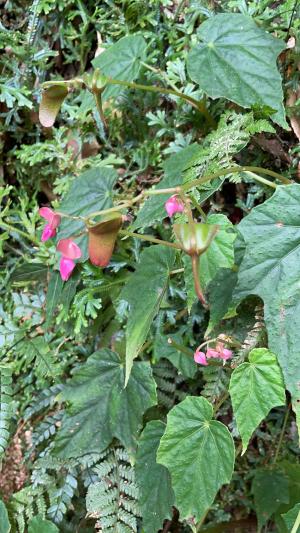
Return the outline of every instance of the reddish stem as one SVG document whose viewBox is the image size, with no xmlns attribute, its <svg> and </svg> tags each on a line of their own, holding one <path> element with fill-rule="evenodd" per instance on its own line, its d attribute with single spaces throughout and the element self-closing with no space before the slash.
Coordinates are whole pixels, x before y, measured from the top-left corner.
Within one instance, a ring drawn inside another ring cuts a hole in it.
<svg viewBox="0 0 300 533">
<path fill-rule="evenodd" d="M 194 282 L 195 291 L 199 299 L 205 308 L 206 306 L 207 308 L 207 303 L 203 294 L 200 283 L 199 268 L 199 264 L 200 258 L 197 254 L 193 254 L 191 257 Z"/>
</svg>

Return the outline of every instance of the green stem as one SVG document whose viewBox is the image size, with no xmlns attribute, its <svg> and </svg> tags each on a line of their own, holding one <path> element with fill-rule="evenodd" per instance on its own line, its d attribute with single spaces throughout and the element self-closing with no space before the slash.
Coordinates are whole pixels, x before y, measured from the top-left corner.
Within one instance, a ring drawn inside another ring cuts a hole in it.
<svg viewBox="0 0 300 533">
<path fill-rule="evenodd" d="M 33 237 L 27 233 L 24 232 L 16 227 L 6 223 L 2 221 L 0 221 L 0 227 L 10 232 L 11 233 L 17 233 L 24 238 L 30 241 L 36 245 L 40 244 L 39 243 L 39 241 L 34 237 Z"/>
<path fill-rule="evenodd" d="M 152 237 L 148 235 L 139 234 L 134 232 L 131 232 L 127 230 L 120 230 L 119 233 L 121 235 L 136 238 L 156 244 L 160 244 L 166 246 L 182 250 L 182 248 L 179 244 L 173 243 L 159 239 Z"/>
<path fill-rule="evenodd" d="M 263 184 L 271 187 L 275 189 L 277 188 L 277 184 L 266 179 L 252 172 L 246 171 L 245 174 L 251 178 Z"/>
<path fill-rule="evenodd" d="M 295 522 L 291 531 L 291 533 L 297 533 L 298 530 L 300 525 L 300 511 L 299 511 Z"/>
<path fill-rule="evenodd" d="M 129 82 L 122 80 L 114 79 L 110 78 L 106 78 L 106 84 L 121 85 L 129 88 L 142 90 L 152 92 L 164 94 L 176 96 L 188 102 L 202 114 L 204 115 L 209 124 L 213 127 L 215 127 L 215 122 L 214 120 L 204 105 L 203 101 L 199 101 L 190 96 L 183 93 L 179 91 L 162 87 L 154 86 L 139 84 L 133 82 Z"/>
<path fill-rule="evenodd" d="M 274 458 L 274 463 L 276 463 L 278 459 L 284 436 L 288 420 L 290 412 L 290 406 L 288 406 L 286 411 L 282 427 L 279 439 L 276 450 Z"/>
<path fill-rule="evenodd" d="M 168 344 L 169 344 L 175 348 L 175 349 L 188 356 L 189 357 L 193 357 L 193 352 L 194 351 L 190 350 L 184 346 L 177 343 L 171 338 L 168 338 Z"/>
<path fill-rule="evenodd" d="M 100 90 L 95 87 L 92 90 L 95 100 L 97 109 L 101 120 L 105 129 L 106 131 L 107 129 L 107 124 L 104 113 L 102 105 L 102 94 Z"/>
<path fill-rule="evenodd" d="M 232 166 L 234 167 L 229 167 L 225 169 L 221 169 L 221 170 L 215 173 L 209 175 L 203 176 L 200 178 L 186 183 L 181 186 L 182 190 L 186 191 L 196 186 L 201 185 L 210 181 L 218 177 L 233 173 L 242 172 L 259 172 L 263 174 L 269 175 L 279 180 L 285 184 L 291 184 L 292 182 L 287 178 L 271 170 L 265 169 L 261 167 L 247 166 Z"/>
</svg>

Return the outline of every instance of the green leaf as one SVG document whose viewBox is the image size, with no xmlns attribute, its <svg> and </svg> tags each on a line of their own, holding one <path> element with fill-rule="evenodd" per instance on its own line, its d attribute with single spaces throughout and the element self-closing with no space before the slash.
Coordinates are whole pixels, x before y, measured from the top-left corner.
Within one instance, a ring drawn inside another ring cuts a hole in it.
<svg viewBox="0 0 300 533">
<path fill-rule="evenodd" d="M 194 520 L 194 523 L 198 521 L 212 504 L 218 491 L 223 484 L 230 482 L 233 470 L 235 453 L 233 440 L 226 426 L 220 422 L 212 420 L 213 407 L 205 398 L 189 396 L 169 412 L 167 419 L 167 429 L 161 440 L 157 455 L 158 462 L 166 466 L 170 470 L 172 481 L 172 486 L 175 493 L 176 506 L 179 510 L 182 519 Z"/>
<path fill-rule="evenodd" d="M 215 98 L 223 97 L 240 105 L 247 108 L 257 105 L 269 107 L 277 112 L 271 118 L 283 127 L 287 127 L 283 103 L 283 94 L 280 74 L 277 68 L 276 60 L 278 55 L 285 47 L 285 42 L 275 38 L 257 26 L 250 17 L 235 13 L 225 13 L 211 17 L 201 24 L 198 35 L 201 42 L 192 49 L 188 55 L 187 68 L 190 76 L 210 97 Z"/>
<path fill-rule="evenodd" d="M 285 514 L 282 515 L 282 517 L 285 523 L 288 530 L 289 531 L 291 531 L 297 519 L 300 514 L 300 503 L 298 503 L 289 511 Z"/>
<path fill-rule="evenodd" d="M 285 504 L 289 502 L 289 486 L 288 479 L 280 468 L 276 466 L 275 468 L 270 469 L 264 468 L 256 470 L 252 486 L 252 492 L 254 495 L 255 508 L 257 514 L 259 530 L 266 524 L 270 517 L 274 514 L 281 504 Z"/>
<path fill-rule="evenodd" d="M 283 373 L 286 386 L 291 393 L 293 406 L 298 418 L 298 424 L 300 428 L 300 375 L 299 354 L 300 332 L 300 289 L 299 282 L 300 244 L 299 233 L 300 207 L 300 185 L 294 184 L 286 186 L 279 186 L 272 197 L 263 204 L 254 208 L 250 214 L 239 224 L 238 228 L 245 242 L 245 251 L 238 275 L 238 284 L 234 293 L 235 300 L 239 301 L 249 295 L 256 295 L 262 298 L 264 302 L 264 316 L 268 333 L 269 349 L 276 354 Z"/>
<path fill-rule="evenodd" d="M 164 358 L 169 360 L 175 368 L 186 377 L 193 378 L 197 370 L 197 367 L 194 361 L 193 356 L 193 352 L 191 349 L 191 354 L 190 356 L 176 349 L 172 344 L 168 343 L 168 339 L 170 338 L 178 344 L 183 346 L 184 342 L 180 334 L 163 335 L 159 333 L 155 336 L 154 349 L 154 356 L 157 361 Z"/>
<path fill-rule="evenodd" d="M 68 193 L 60 205 L 59 211 L 74 216 L 86 216 L 91 213 L 112 207 L 113 188 L 118 178 L 116 171 L 110 167 L 99 167 L 87 170 L 74 180 Z M 58 239 L 68 238 L 78 234 L 86 229 L 83 221 L 63 218 L 59 227 L 58 234 Z M 74 239 L 83 251 L 81 261 L 85 261 L 88 257 L 87 248 L 87 235 Z"/>
<path fill-rule="evenodd" d="M 61 394 L 61 400 L 68 402 L 67 414 L 63 420 L 62 427 L 57 436 L 55 450 L 58 455 L 64 458 L 77 457 L 89 453 L 103 451 L 115 437 L 127 448 L 133 448 L 136 444 L 136 438 L 142 422 L 143 413 L 150 407 L 156 403 L 156 386 L 152 377 L 150 365 L 144 361 L 133 364 L 132 372 L 127 386 L 124 390 L 125 367 L 117 354 L 107 349 L 92 354 L 84 364 L 74 371 L 73 376 L 64 387 Z"/>
<path fill-rule="evenodd" d="M 47 277 L 48 269 L 47 265 L 43 263 L 26 263 L 21 266 L 15 269 L 10 276 L 10 280 L 14 282 L 23 282 L 34 281 L 32 282 L 41 281 L 45 281 Z"/>
<path fill-rule="evenodd" d="M 11 531 L 11 527 L 8 516 L 8 513 L 4 503 L 0 500 L 0 533 L 8 533 Z"/>
<path fill-rule="evenodd" d="M 39 109 L 39 119 L 41 123 L 44 127 L 49 127 L 53 126 L 54 122 L 62 104 L 68 93 L 68 89 L 66 85 L 62 82 L 57 82 L 56 84 L 44 89 L 42 93 L 42 97 Z"/>
<path fill-rule="evenodd" d="M 142 35 L 137 34 L 123 37 L 98 56 L 92 61 L 93 67 L 100 69 L 101 74 L 110 78 L 131 82 L 135 80 L 139 74 L 141 66 L 141 61 L 145 61 L 146 57 L 146 43 Z M 111 97 L 119 94 L 124 88 L 120 85 L 108 85 L 103 94 L 103 100 L 106 100 Z"/>
<path fill-rule="evenodd" d="M 120 300 L 125 300 L 129 306 L 129 313 L 126 330 L 126 384 L 130 374 L 133 361 L 137 356 L 145 341 L 150 328 L 159 308 L 167 289 L 170 273 L 175 260 L 175 250 L 160 245 L 158 246 L 154 245 L 144 250 L 141 255 L 140 262 L 121 293 Z"/>
<path fill-rule="evenodd" d="M 170 475 L 167 469 L 156 462 L 156 454 L 161 438 L 164 433 L 166 425 L 157 419 L 148 423 L 142 433 L 139 442 L 135 468 L 136 472 L 136 480 L 139 487 L 140 497 L 139 503 L 141 508 L 143 519 L 143 528 L 146 533 L 152 533 L 161 529 L 164 519 L 172 518 L 172 507 L 174 504 L 174 494 L 172 488 Z"/>
<path fill-rule="evenodd" d="M 182 184 L 183 178 L 183 172 L 199 151 L 199 144 L 194 143 L 168 158 L 164 164 L 164 176 L 160 183 L 155 188 L 155 190 L 166 188 L 174 187 Z M 167 215 L 164 205 L 166 201 L 171 195 L 170 194 L 154 195 L 146 200 L 145 204 L 140 210 L 135 221 L 132 226 L 133 229 L 150 226 L 155 222 L 163 220 Z"/>
<path fill-rule="evenodd" d="M 251 351 L 249 355 L 249 362 L 246 362 L 237 367 L 232 374 L 230 382 L 230 394 L 232 402 L 234 415 L 236 419 L 239 432 L 242 438 L 243 448 L 243 454 L 246 450 L 252 433 L 273 407 L 285 404 L 285 391 L 282 374 L 275 355 L 267 349 L 263 348 L 259 348 Z"/>
<path fill-rule="evenodd" d="M 280 533 L 282 531 L 287 532 L 281 515 L 288 512 L 294 506 L 300 502 L 300 464 L 296 463 L 292 463 L 285 460 L 281 461 L 279 465 L 288 480 L 289 490 L 289 498 L 288 502 L 281 503 L 275 514 L 276 525 L 278 525 Z"/>
<path fill-rule="evenodd" d="M 226 216 L 219 214 L 212 214 L 207 217 L 207 224 L 219 225 L 219 230 L 206 251 L 200 258 L 200 285 L 204 291 L 208 285 L 215 277 L 221 268 L 231 268 L 234 264 L 234 249 L 233 244 L 236 237 L 233 226 Z M 191 261 L 189 257 L 184 257 L 184 276 L 188 299 L 188 307 L 189 311 L 197 298 L 194 287 L 194 281 Z M 222 291 L 219 292 L 221 297 Z"/>
<path fill-rule="evenodd" d="M 210 317 L 209 324 L 206 331 L 206 336 L 213 330 L 223 317 L 228 313 L 232 299 L 233 292 L 237 283 L 237 272 L 233 270 L 223 269 L 218 270 L 216 275 L 210 283 L 208 287 Z"/>
<path fill-rule="evenodd" d="M 59 530 L 56 525 L 49 521 L 44 519 L 40 516 L 38 514 L 38 516 L 31 518 L 31 519 L 28 526 L 28 533 L 59 533 Z"/>
<path fill-rule="evenodd" d="M 52 271 L 50 277 L 47 293 L 46 300 L 46 322 L 45 327 L 48 328 L 53 316 L 55 310 L 58 304 L 60 303 L 63 289 L 64 283 L 59 272 L 57 271 Z"/>
</svg>

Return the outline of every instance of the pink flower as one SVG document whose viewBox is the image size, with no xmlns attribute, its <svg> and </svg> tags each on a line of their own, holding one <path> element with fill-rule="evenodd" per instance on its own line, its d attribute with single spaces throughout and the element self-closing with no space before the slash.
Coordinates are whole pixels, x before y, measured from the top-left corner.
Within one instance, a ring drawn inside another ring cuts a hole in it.
<svg viewBox="0 0 300 533">
<path fill-rule="evenodd" d="M 60 262 L 60 271 L 61 277 L 64 281 L 68 280 L 72 272 L 75 267 L 74 259 L 77 259 L 81 257 L 81 251 L 78 245 L 71 239 L 63 239 L 58 242 L 57 249 L 62 255 Z"/>
<path fill-rule="evenodd" d="M 52 229 L 50 225 L 48 224 L 47 223 L 44 227 L 41 237 L 41 241 L 44 242 L 53 237 L 56 235 L 56 229 Z"/>
<path fill-rule="evenodd" d="M 220 342 L 218 342 L 216 346 L 216 350 L 218 353 L 219 355 L 217 356 L 225 361 L 231 358 L 232 358 L 232 351 L 225 348 L 224 347 L 224 343 Z"/>
<path fill-rule="evenodd" d="M 41 239 L 43 242 L 48 240 L 56 235 L 56 228 L 59 226 L 61 219 L 60 215 L 56 213 L 51 209 L 47 207 L 43 207 L 38 210 L 40 211 L 39 212 L 40 216 L 44 218 L 48 222 L 45 226 L 42 233 Z"/>
<path fill-rule="evenodd" d="M 165 208 L 169 217 L 172 217 L 175 213 L 184 211 L 184 206 L 181 200 L 177 195 L 172 195 L 165 203 Z"/>
<path fill-rule="evenodd" d="M 224 343 L 218 341 L 215 347 L 216 348 L 207 348 L 206 353 L 202 352 L 198 347 L 194 354 L 194 359 L 196 363 L 201 364 L 207 366 L 208 364 L 207 359 L 214 358 L 219 358 L 225 361 L 231 358 L 232 358 L 233 354 L 231 350 L 224 348 Z"/>
<path fill-rule="evenodd" d="M 64 257 L 72 260 L 77 259 L 81 257 L 81 251 L 78 245 L 71 239 L 63 239 L 58 242 L 57 249 L 62 255 Z"/>
<path fill-rule="evenodd" d="M 206 366 L 208 365 L 208 362 L 207 362 L 205 353 L 200 351 L 197 349 L 194 354 L 194 361 L 199 364 Z"/>
<path fill-rule="evenodd" d="M 76 266 L 74 261 L 65 257 L 62 257 L 60 260 L 60 271 L 61 277 L 63 281 L 67 281 L 71 275 L 72 272 L 75 267 Z"/>
</svg>

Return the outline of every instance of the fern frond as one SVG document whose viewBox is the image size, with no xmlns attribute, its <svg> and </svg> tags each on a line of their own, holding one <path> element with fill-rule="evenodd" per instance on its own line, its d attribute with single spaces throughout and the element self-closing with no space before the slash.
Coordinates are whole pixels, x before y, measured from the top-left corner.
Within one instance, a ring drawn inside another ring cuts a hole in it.
<svg viewBox="0 0 300 533">
<path fill-rule="evenodd" d="M 44 389 L 38 393 L 38 394 L 26 409 L 24 414 L 24 418 L 26 421 L 38 414 L 45 409 L 52 406 L 54 404 L 56 396 L 61 392 L 63 386 L 61 384 L 57 384 L 47 389 Z"/>
<path fill-rule="evenodd" d="M 229 381 L 229 377 L 225 369 L 221 366 L 208 366 L 203 368 L 203 378 L 205 382 L 204 388 L 202 390 L 200 394 L 207 398 L 210 402 L 215 403 L 218 398 L 226 391 L 228 390 Z"/>
<path fill-rule="evenodd" d="M 140 515 L 138 504 L 138 489 L 135 483 L 134 474 L 134 469 L 130 464 L 128 455 L 125 449 L 119 446 L 111 446 L 106 450 L 105 455 L 99 463 L 93 469 L 97 476 L 97 480 L 89 486 L 87 496 L 87 508 L 89 516 L 97 519 L 95 528 L 104 533 L 137 533 L 137 519 Z"/>
<path fill-rule="evenodd" d="M 6 365 L 1 365 L 0 368 L 0 457 L 3 455 L 8 444 L 10 434 L 9 430 L 12 411 L 11 409 L 12 405 L 12 370 L 10 366 Z"/>
<path fill-rule="evenodd" d="M 184 381 L 183 375 L 179 375 L 176 369 L 169 361 L 165 359 L 161 359 L 158 363 L 153 366 L 153 376 L 155 380 L 157 385 L 157 389 L 158 403 L 169 409 L 173 407 L 175 403 L 184 399 L 186 395 L 179 387 Z"/>
<path fill-rule="evenodd" d="M 241 347 L 238 351 L 237 356 L 234 358 L 232 366 L 235 367 L 244 362 L 251 350 L 257 347 L 261 346 L 265 346 L 267 341 L 266 336 L 266 329 L 264 319 L 264 312 L 263 305 L 257 305 L 255 308 L 255 322 L 253 326 L 247 335 Z"/>
</svg>

